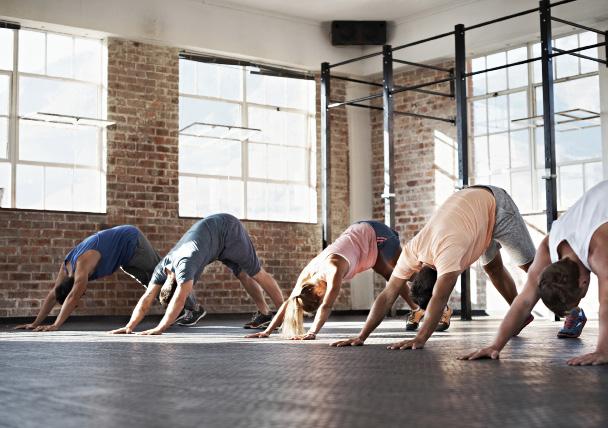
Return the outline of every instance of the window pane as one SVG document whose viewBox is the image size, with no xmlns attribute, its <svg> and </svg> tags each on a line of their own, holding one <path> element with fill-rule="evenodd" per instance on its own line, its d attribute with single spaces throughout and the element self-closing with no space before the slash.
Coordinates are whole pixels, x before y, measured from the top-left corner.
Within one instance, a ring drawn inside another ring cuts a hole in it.
<svg viewBox="0 0 608 428">
<path fill-rule="evenodd" d="M 603 180 L 603 167 L 602 162 L 596 162 L 592 163 L 588 163 L 584 165 L 585 181 L 585 192 L 591 188 Z"/>
<path fill-rule="evenodd" d="M 66 168 L 46 167 L 44 176 L 45 186 L 44 185 L 45 193 L 45 203 L 43 207 L 38 207 L 50 210 L 73 210 L 72 189 L 72 184 L 74 180 L 73 170 Z"/>
<path fill-rule="evenodd" d="M 307 123 L 308 119 L 305 114 L 290 112 L 284 112 L 266 108 L 249 107 L 249 127 L 261 129 L 262 133 L 251 138 L 257 141 L 283 145 L 306 147 L 308 141 L 307 136 Z"/>
<path fill-rule="evenodd" d="M 16 208 L 33 209 L 42 209 L 44 202 L 44 172 L 43 167 L 26 165 L 17 165 L 16 186 Z"/>
<path fill-rule="evenodd" d="M 538 83 L 542 82 L 542 73 L 541 62 L 542 61 L 538 60 L 533 62 L 533 79 L 534 83 Z M 535 58 L 539 58 L 541 55 L 541 47 L 540 43 L 537 43 L 532 46 L 532 56 Z"/>
<path fill-rule="evenodd" d="M 98 153 L 97 149 L 100 137 L 98 128 L 85 126 L 69 127 L 25 120 L 20 120 L 19 137 L 20 144 L 19 151 L 20 160 L 74 164 L 92 166 L 98 165 Z"/>
<path fill-rule="evenodd" d="M 0 52 L 3 52 L 0 55 L 0 69 L 11 70 L 13 69 L 13 57 L 14 53 L 13 48 L 14 44 L 13 40 L 14 34 L 14 30 L 6 29 L 0 29 Z"/>
<path fill-rule="evenodd" d="M 482 74 L 472 75 L 473 96 L 485 94 L 487 92 L 486 85 L 486 73 L 480 73 Z M 485 63 L 485 57 L 481 57 L 479 58 L 473 58 L 471 62 L 471 68 L 473 72 L 483 70 L 486 68 Z"/>
<path fill-rule="evenodd" d="M 508 193 L 510 194 L 511 192 L 510 179 L 510 175 L 507 173 L 502 173 L 500 174 L 492 174 L 490 177 L 490 183 L 491 185 L 499 187 L 503 189 Z"/>
<path fill-rule="evenodd" d="M 492 71 L 487 73 L 488 89 L 489 93 L 500 91 L 507 89 L 507 73 L 506 69 Z M 506 63 L 506 52 L 500 52 L 495 54 L 487 56 L 487 67 L 490 68 L 505 65 Z"/>
<path fill-rule="evenodd" d="M 179 92 L 186 94 L 196 94 L 196 62 L 187 60 L 181 59 L 179 61 Z"/>
<path fill-rule="evenodd" d="M 580 46 L 582 47 L 592 45 L 598 43 L 598 39 L 596 34 L 591 32 L 585 32 L 580 34 L 579 33 Z M 584 59 L 579 59 L 581 68 L 580 72 L 585 73 L 596 72 L 598 69 L 598 63 L 590 60 Z M 591 57 L 596 58 L 598 57 L 598 50 L 599 49 L 595 48 L 584 50 L 579 52 L 580 54 Z"/>
<path fill-rule="evenodd" d="M 508 72 L 509 88 L 516 88 L 526 86 L 528 82 L 528 64 L 523 64 L 521 65 L 514 66 L 507 68 Z M 527 58 L 527 47 L 522 47 L 508 51 L 507 55 L 508 59 L 508 63 L 513 63 L 528 59 Z"/>
<path fill-rule="evenodd" d="M 478 176 L 483 175 L 489 175 L 488 143 L 488 137 L 484 136 L 480 137 L 474 137 L 474 148 L 473 152 L 474 156 L 474 175 Z"/>
<path fill-rule="evenodd" d="M 73 76 L 73 69 L 72 65 L 73 57 L 73 37 L 63 35 L 48 33 L 47 36 L 47 74 L 49 75 L 69 78 Z"/>
<path fill-rule="evenodd" d="M 511 164 L 511 168 L 529 167 L 530 162 L 529 139 L 529 134 L 528 130 L 523 130 L 521 131 L 511 132 L 510 135 Z"/>
<path fill-rule="evenodd" d="M 19 35 L 19 57 L 18 61 L 19 71 L 24 72 L 41 74 L 45 74 L 45 59 L 46 55 L 45 48 L 45 33 L 20 29 L 18 33 Z"/>
<path fill-rule="evenodd" d="M 600 112 L 599 87 L 599 80 L 598 76 L 592 76 L 558 83 L 554 84 L 554 90 L 555 112 L 557 112 L 574 109 L 584 109 L 596 112 Z M 537 114 L 543 114 L 543 105 L 542 86 L 536 89 L 536 102 Z M 557 118 L 558 121 L 563 119 Z"/>
<path fill-rule="evenodd" d="M 22 116 L 39 112 L 100 118 L 100 101 L 98 95 L 98 89 L 96 85 L 75 82 L 61 81 L 52 79 L 21 76 L 19 84 L 19 111 Z"/>
<path fill-rule="evenodd" d="M 601 140 L 601 127 L 596 127 L 576 130 L 560 132 L 556 132 L 556 159 L 558 163 L 594 159 L 600 159 L 602 155 Z"/>
<path fill-rule="evenodd" d="M 73 210 L 77 211 L 96 212 L 101 212 L 106 209 L 101 198 L 105 198 L 105 191 L 103 191 L 105 179 L 100 171 L 89 169 L 74 168 L 73 173 Z M 86 194 L 88 196 L 85 198 L 78 196 Z"/>
<path fill-rule="evenodd" d="M 188 173 L 229 176 L 241 177 L 241 142 L 232 140 L 227 140 L 181 136 L 179 143 L 179 171 Z"/>
<path fill-rule="evenodd" d="M 8 156 L 8 133 L 9 123 L 8 118 L 0 117 L 0 159 L 6 159 Z"/>
<path fill-rule="evenodd" d="M 505 94 L 504 96 L 492 97 L 488 99 L 488 125 L 489 133 L 502 132 L 509 129 L 509 114 L 507 101 L 507 97 Z"/>
<path fill-rule="evenodd" d="M 473 135 L 482 135 L 487 134 L 487 100 L 484 100 L 473 101 Z"/>
<path fill-rule="evenodd" d="M 204 96 L 219 97 L 227 99 L 238 100 L 242 99 L 242 72 L 241 67 L 204 63 L 197 62 L 195 66 L 197 75 L 197 93 Z"/>
<path fill-rule="evenodd" d="M 511 195 L 518 208 L 521 213 L 527 213 L 532 212 L 532 189 L 531 184 L 530 171 L 512 172 L 511 179 Z"/>
<path fill-rule="evenodd" d="M 196 179 L 195 177 L 190 177 L 179 175 L 179 215 L 186 217 L 198 217 L 197 208 L 197 202 Z"/>
<path fill-rule="evenodd" d="M 197 216 L 202 217 L 221 212 L 229 213 L 239 218 L 243 218 L 243 182 L 239 180 L 232 180 L 208 178 L 196 178 L 196 188 L 188 190 L 195 190 L 194 194 L 185 194 L 182 196 L 193 198 L 196 202 L 196 207 Z"/>
<path fill-rule="evenodd" d="M 578 74 L 578 58 L 571 55 L 562 55 L 555 58 L 556 66 L 556 78 L 560 78 Z M 560 38 L 555 41 L 555 47 L 564 50 L 574 49 L 578 47 L 578 36 L 576 34 L 569 36 Z"/>
<path fill-rule="evenodd" d="M 0 75 L 0 115 L 8 116 L 9 112 L 10 98 L 10 84 L 11 80 L 9 75 Z"/>
<path fill-rule="evenodd" d="M 546 181 L 542 178 L 545 174 L 544 168 L 536 171 L 536 177 L 535 181 L 537 193 L 537 197 L 535 201 L 534 209 L 538 211 L 544 211 L 546 208 Z"/>
<path fill-rule="evenodd" d="M 89 81 L 97 83 L 101 83 L 102 79 L 102 43 L 100 40 L 75 37 L 74 40 L 74 76 L 76 79 Z"/>
<path fill-rule="evenodd" d="M 489 135 L 489 147 L 490 169 L 494 172 L 509 168 L 509 144 L 508 133 Z"/>
<path fill-rule="evenodd" d="M 186 97 L 180 97 L 179 102 L 180 129 L 193 123 L 197 122 L 213 124 L 230 125 L 241 126 L 241 120 L 240 105 L 226 102 L 198 99 Z"/>
<path fill-rule="evenodd" d="M 517 129 L 526 128 L 528 125 L 527 121 L 513 121 L 519 119 L 523 119 L 528 117 L 528 101 L 526 92 L 518 92 L 509 95 L 509 103 L 510 125 L 511 129 Z"/>
<path fill-rule="evenodd" d="M 558 209 L 562 210 L 566 210 L 576 202 L 582 195 L 584 191 L 583 174 L 583 170 L 582 165 L 578 165 L 564 166 L 559 168 L 558 178 L 559 194 L 559 200 Z"/>
<path fill-rule="evenodd" d="M 11 164 L 4 162 L 0 162 L 0 186 L 3 190 L 3 195 L 0 199 L 0 207 L 7 208 L 11 208 Z"/>
</svg>

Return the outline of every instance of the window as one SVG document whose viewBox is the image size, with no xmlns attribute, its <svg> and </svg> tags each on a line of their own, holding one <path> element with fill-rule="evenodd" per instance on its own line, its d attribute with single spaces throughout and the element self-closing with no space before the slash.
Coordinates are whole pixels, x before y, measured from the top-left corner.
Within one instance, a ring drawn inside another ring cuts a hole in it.
<svg viewBox="0 0 608 428">
<path fill-rule="evenodd" d="M 105 118 L 104 47 L 101 40 L 30 30 L 12 30 L 0 29 L 0 36 L 0 163 L 0 186 L 5 189 L 1 207 L 48 210 L 104 212 L 106 203 L 105 180 L 105 131 L 98 126 L 76 125 L 73 117 L 100 119 Z M 53 121 L 51 115 L 66 115 Z"/>
<path fill-rule="evenodd" d="M 228 212 L 242 219 L 314 222 L 317 218 L 316 171 L 315 81 L 262 75 L 250 67 L 212 64 L 180 59 L 179 101 L 180 123 L 179 154 L 179 212 L 181 216 L 200 217 L 219 212 Z M 232 134 L 238 128 L 258 129 L 244 139 Z M 193 133 L 197 123 L 208 124 L 204 133 Z"/>
<path fill-rule="evenodd" d="M 542 118 L 525 120 L 530 117 L 542 115 L 542 82 L 540 61 L 474 76 L 471 83 L 473 96 L 470 101 L 472 128 L 471 149 L 474 181 L 478 183 L 489 183 L 505 188 L 512 196 L 523 214 L 545 210 L 544 149 Z M 602 146 L 599 119 L 583 120 L 572 120 L 556 114 L 556 153 L 558 184 L 558 209 L 565 210 L 579 198 L 583 190 L 587 190 L 602 179 Z M 569 55 L 562 55 L 553 60 L 555 81 L 554 92 L 556 113 L 563 112 L 576 117 L 586 117 L 591 112 L 599 112 L 599 83 L 597 63 Z M 540 43 L 530 45 L 471 59 L 470 68 L 474 71 L 540 56 Z M 593 33 L 586 32 L 558 38 L 553 42 L 556 47 L 564 50 L 597 43 L 597 36 Z M 597 57 L 597 48 L 580 52 L 586 56 Z"/>
</svg>

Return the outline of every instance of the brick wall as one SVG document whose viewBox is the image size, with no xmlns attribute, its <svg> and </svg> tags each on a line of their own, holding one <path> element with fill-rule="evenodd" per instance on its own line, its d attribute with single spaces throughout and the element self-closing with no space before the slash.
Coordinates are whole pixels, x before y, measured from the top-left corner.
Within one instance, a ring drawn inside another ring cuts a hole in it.
<svg viewBox="0 0 608 428">
<path fill-rule="evenodd" d="M 456 129 L 453 125 L 438 121 L 395 115 L 394 120 L 394 133 L 396 213 L 396 228 L 403 244 L 413 237 L 426 223 L 434 211 L 454 189 L 454 185 L 457 178 L 456 147 L 454 142 Z M 455 116 L 455 103 L 453 99 L 409 91 L 395 96 L 394 107 L 396 111 L 411 112 L 449 118 Z M 374 196 L 383 192 L 383 125 L 381 112 L 371 111 L 372 133 L 372 189 Z M 424 69 L 414 69 L 394 73 L 395 86 L 407 86 L 439 79 L 445 77 L 445 73 Z M 373 200 L 373 211 L 375 219 L 383 219 L 383 200 L 376 197 Z M 375 294 L 379 293 L 385 285 L 385 281 L 375 274 Z M 426 89 L 449 93 L 449 84 L 439 84 Z M 456 291 L 452 295 L 451 306 L 460 308 L 460 294 Z M 485 304 L 485 295 L 482 287 L 478 292 L 478 301 Z M 446 63 L 438 65 L 449 69 L 453 64 Z M 407 306 L 400 298 L 399 305 Z"/>
<path fill-rule="evenodd" d="M 53 280 L 64 256 L 74 244 L 96 231 L 119 224 L 135 224 L 144 232 L 161 254 L 167 252 L 196 219 L 178 218 L 178 50 L 111 38 L 108 42 L 108 118 L 118 124 L 107 134 L 107 214 L 66 213 L 0 209 L 0 317 L 29 316 L 35 315 Z M 272 273 L 287 296 L 305 264 L 321 250 L 320 225 L 276 222 L 245 222 L 264 267 Z M 99 315 L 128 315 L 142 293 L 141 287 L 122 272 L 105 279 L 91 283 L 76 314 Z M 210 312 L 251 312 L 255 307 L 239 283 L 222 264 L 216 263 L 209 266 L 195 289 Z M 348 221 L 348 141 L 345 112 L 341 109 L 333 112 L 335 124 L 332 151 L 332 183 L 334 187 L 331 218 L 335 234 L 340 232 Z M 350 309 L 350 288 L 345 287 L 336 308 Z M 335 84 L 336 97 L 344 97 L 344 88 Z"/>
</svg>

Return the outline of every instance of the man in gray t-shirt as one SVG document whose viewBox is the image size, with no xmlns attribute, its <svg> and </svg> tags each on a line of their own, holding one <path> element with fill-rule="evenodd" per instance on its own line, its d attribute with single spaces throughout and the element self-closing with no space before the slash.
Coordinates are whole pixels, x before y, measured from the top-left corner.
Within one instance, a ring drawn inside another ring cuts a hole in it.
<svg viewBox="0 0 608 428">
<path fill-rule="evenodd" d="M 262 290 L 268 293 L 277 308 L 282 304 L 283 299 L 281 291 L 273 277 L 262 268 L 249 235 L 239 220 L 232 215 L 223 213 L 209 216 L 195 223 L 161 261 L 156 265 L 149 287 L 138 303 L 126 327 L 113 331 L 113 333 L 131 333 L 137 324 L 143 319 L 154 299 L 160 294 L 159 299 L 167 308 L 165 315 L 156 328 L 143 332 L 143 334 L 160 334 L 171 325 L 184 307 L 185 300 L 207 265 L 218 260 L 228 267 L 239 280 L 254 301 L 258 309 L 251 323 L 246 324 L 244 328 L 265 328 L 272 318 L 272 314 L 264 299 Z M 191 318 L 192 325 L 206 313 L 200 306 L 188 312 L 181 324 L 187 326 Z"/>
</svg>

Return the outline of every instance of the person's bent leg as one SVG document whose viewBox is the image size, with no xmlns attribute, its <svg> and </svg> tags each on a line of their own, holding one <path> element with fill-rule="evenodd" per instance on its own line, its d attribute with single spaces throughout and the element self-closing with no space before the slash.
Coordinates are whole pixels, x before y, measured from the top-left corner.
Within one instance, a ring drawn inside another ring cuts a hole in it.
<svg viewBox="0 0 608 428">
<path fill-rule="evenodd" d="M 494 286 L 510 305 L 518 294 L 514 281 L 511 275 L 504 265 L 499 249 L 494 258 L 488 263 L 483 266 L 484 270 L 489 277 Z"/>
<path fill-rule="evenodd" d="M 276 281 L 272 276 L 262 268 L 257 274 L 253 276 L 253 278 L 269 296 L 277 309 L 282 305 L 284 299 L 281 290 Z"/>
<path fill-rule="evenodd" d="M 259 312 L 264 315 L 268 315 L 270 313 L 270 309 L 266 302 L 264 298 L 262 287 L 251 277 L 247 274 L 242 271 L 237 276 L 246 291 L 253 300 Z"/>
</svg>

